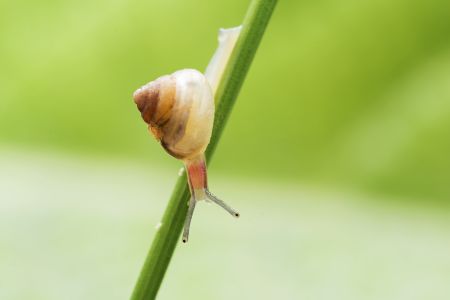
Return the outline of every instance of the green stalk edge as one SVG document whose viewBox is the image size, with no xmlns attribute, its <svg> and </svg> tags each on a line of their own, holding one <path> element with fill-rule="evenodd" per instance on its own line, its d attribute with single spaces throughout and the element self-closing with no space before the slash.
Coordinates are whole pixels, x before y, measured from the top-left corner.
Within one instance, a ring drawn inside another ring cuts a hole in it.
<svg viewBox="0 0 450 300">
<path fill-rule="evenodd" d="M 244 20 L 242 30 L 222 76 L 215 98 L 216 104 L 215 116 L 212 135 L 208 148 L 205 154 L 207 161 L 210 161 L 216 148 L 233 107 L 255 54 L 276 4 L 278 0 L 252 0 Z M 180 237 L 188 208 L 187 204 L 190 198 L 190 193 L 187 183 L 186 173 L 184 171 L 177 181 L 161 221 L 161 226 L 157 231 L 150 249 L 131 297 L 132 300 L 146 300 L 155 299 L 169 264 L 177 243 L 181 243 Z"/>
</svg>

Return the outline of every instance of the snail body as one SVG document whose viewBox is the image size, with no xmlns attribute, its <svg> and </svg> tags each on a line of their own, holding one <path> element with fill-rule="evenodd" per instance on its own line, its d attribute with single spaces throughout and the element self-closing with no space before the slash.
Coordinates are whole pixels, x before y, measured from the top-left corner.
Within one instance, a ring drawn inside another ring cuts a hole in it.
<svg viewBox="0 0 450 300">
<path fill-rule="evenodd" d="M 206 70 L 205 75 L 195 69 L 183 69 L 168 75 L 162 76 L 146 84 L 134 92 L 133 97 L 143 119 L 148 125 L 149 130 L 160 143 L 165 150 L 172 156 L 183 161 L 187 173 L 191 197 L 183 231 L 183 243 L 188 241 L 189 229 L 196 202 L 202 200 L 209 200 L 219 205 L 232 215 L 238 217 L 239 213 L 211 193 L 208 188 L 206 161 L 204 154 L 211 137 L 214 118 L 214 95 L 224 68 L 239 35 L 241 27 L 237 27 L 219 31 L 219 46 Z"/>
</svg>

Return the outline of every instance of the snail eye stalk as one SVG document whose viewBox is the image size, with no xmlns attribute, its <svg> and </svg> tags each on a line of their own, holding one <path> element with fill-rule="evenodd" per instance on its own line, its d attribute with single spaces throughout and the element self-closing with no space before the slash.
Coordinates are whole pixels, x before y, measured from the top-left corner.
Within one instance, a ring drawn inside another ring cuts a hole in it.
<svg viewBox="0 0 450 300">
<path fill-rule="evenodd" d="M 228 205 L 222 200 L 218 198 L 214 195 L 207 189 L 205 191 L 208 199 L 217 204 L 227 211 L 230 214 L 235 217 L 239 217 L 241 215 L 237 211 Z"/>
</svg>

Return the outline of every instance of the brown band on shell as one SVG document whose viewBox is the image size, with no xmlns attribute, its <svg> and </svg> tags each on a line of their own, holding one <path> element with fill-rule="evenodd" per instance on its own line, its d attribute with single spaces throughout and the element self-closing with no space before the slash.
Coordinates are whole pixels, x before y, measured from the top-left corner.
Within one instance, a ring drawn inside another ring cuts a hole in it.
<svg viewBox="0 0 450 300">
<path fill-rule="evenodd" d="M 147 124 L 151 124 L 156 110 L 160 99 L 160 84 L 157 82 L 153 82 L 143 87 L 137 91 L 134 95 L 134 99 L 140 112 L 142 117 Z"/>
<path fill-rule="evenodd" d="M 171 76 L 165 76 L 159 79 L 160 84 L 159 91 L 159 96 L 161 101 L 159 101 L 154 117 L 152 118 L 152 122 L 153 122 L 162 128 L 170 119 L 172 114 L 173 107 L 175 103 L 176 99 L 176 80 Z"/>
<path fill-rule="evenodd" d="M 168 153 L 172 156 L 178 159 L 184 159 L 186 155 L 183 153 L 174 152 L 170 147 L 168 143 L 164 142 L 164 140 L 161 140 L 161 145 L 165 150 Z"/>
<path fill-rule="evenodd" d="M 166 127 L 172 115 L 172 110 L 175 102 L 176 92 L 176 80 L 170 76 L 163 76 L 139 89 L 134 95 L 134 99 L 143 119 L 149 126 L 149 130 L 157 140 L 161 140 L 167 131 Z"/>
<path fill-rule="evenodd" d="M 173 115 L 177 117 L 175 119 L 171 118 L 169 121 L 162 129 L 164 132 L 162 140 L 163 146 L 169 154 L 178 158 L 185 158 L 188 153 L 180 153 L 177 149 L 177 144 L 182 140 L 185 135 L 186 130 L 188 123 L 190 115 L 190 111 L 193 105 L 193 101 L 187 101 L 189 102 L 177 103 L 173 108 Z"/>
<path fill-rule="evenodd" d="M 176 122 L 170 122 L 170 123 L 166 125 L 168 132 L 170 129 L 171 145 L 175 145 L 184 137 L 189 117 L 189 112 L 190 108 L 189 106 L 189 110 L 184 111 L 179 111 Z"/>
</svg>

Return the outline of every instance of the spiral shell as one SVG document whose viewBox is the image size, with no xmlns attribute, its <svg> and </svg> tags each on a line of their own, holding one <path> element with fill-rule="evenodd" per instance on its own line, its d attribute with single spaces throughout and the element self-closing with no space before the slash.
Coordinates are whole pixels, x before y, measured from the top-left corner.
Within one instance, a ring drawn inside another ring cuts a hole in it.
<svg viewBox="0 0 450 300">
<path fill-rule="evenodd" d="M 133 96 L 142 117 L 148 125 L 151 132 L 169 154 L 179 159 L 188 159 L 196 156 L 204 152 L 209 142 L 211 135 L 214 117 L 214 98 L 212 90 L 205 76 L 199 71 L 192 69 L 185 69 L 160 77 L 138 89 Z"/>
</svg>

